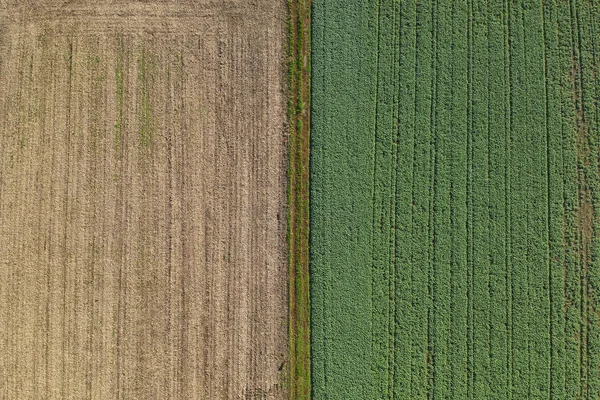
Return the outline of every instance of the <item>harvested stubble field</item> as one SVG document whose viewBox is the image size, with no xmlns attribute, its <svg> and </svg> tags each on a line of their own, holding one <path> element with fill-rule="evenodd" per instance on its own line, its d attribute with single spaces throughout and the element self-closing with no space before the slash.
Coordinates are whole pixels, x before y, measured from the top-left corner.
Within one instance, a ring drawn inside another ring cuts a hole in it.
<svg viewBox="0 0 600 400">
<path fill-rule="evenodd" d="M 288 276 L 285 245 L 286 225 L 286 115 L 285 70 L 286 6 L 284 1 L 0 1 L 0 399 L 278 399 L 287 397 L 288 301 Z"/>
<path fill-rule="evenodd" d="M 314 2 L 312 40 L 311 225 L 311 313 L 313 399 L 323 399 L 600 399 L 600 74 L 600 1 L 347 0 Z"/>
</svg>

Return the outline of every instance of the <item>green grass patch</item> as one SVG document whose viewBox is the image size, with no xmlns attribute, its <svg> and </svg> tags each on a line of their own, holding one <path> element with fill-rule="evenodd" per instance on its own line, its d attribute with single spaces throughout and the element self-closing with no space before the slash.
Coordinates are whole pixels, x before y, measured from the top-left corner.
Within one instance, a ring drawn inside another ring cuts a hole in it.
<svg viewBox="0 0 600 400">
<path fill-rule="evenodd" d="M 124 109 L 124 77 L 123 66 L 124 62 L 123 57 L 123 39 L 119 38 L 119 49 L 117 52 L 115 74 L 116 93 L 117 111 L 117 117 L 115 123 L 115 135 L 114 139 L 115 155 L 117 159 L 121 158 L 121 145 L 123 133 Z"/>
<path fill-rule="evenodd" d="M 290 399 L 309 399 L 311 394 L 310 361 L 310 306 L 308 252 L 308 177 L 310 133 L 309 92 L 310 76 L 306 66 L 310 60 L 310 33 L 307 28 L 310 24 L 310 0 L 288 0 L 289 17 L 288 28 L 288 119 L 289 123 L 288 172 L 288 209 L 287 216 L 288 230 L 287 239 L 289 263 L 289 357 L 290 361 L 288 378 Z"/>
<path fill-rule="evenodd" d="M 152 143 L 152 135 L 153 135 L 151 119 L 151 110 L 149 98 L 149 79 L 147 58 L 145 49 L 142 49 L 141 55 L 138 59 L 138 78 L 140 94 L 139 98 L 141 102 L 139 110 L 139 131 L 141 143 L 144 147 L 149 148 Z"/>
</svg>

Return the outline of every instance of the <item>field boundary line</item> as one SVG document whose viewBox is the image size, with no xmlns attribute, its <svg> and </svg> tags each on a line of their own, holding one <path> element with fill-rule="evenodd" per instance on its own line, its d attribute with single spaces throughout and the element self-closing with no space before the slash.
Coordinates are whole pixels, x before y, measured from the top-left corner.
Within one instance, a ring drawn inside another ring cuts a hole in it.
<svg viewBox="0 0 600 400">
<path fill-rule="evenodd" d="M 311 0 L 288 0 L 288 89 L 289 93 L 288 104 L 289 140 L 288 148 L 287 237 L 289 272 L 289 375 L 286 379 L 289 383 L 289 400 L 311 399 L 310 328 L 309 262 L 308 257 L 309 235 L 309 173 L 310 151 L 310 24 Z"/>
</svg>

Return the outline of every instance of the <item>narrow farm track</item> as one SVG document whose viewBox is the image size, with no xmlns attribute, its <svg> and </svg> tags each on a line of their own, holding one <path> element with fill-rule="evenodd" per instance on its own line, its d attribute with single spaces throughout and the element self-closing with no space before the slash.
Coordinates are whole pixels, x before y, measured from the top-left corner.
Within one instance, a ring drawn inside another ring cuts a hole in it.
<svg viewBox="0 0 600 400">
<path fill-rule="evenodd" d="M 312 56 L 311 204 L 310 222 L 312 371 L 313 399 L 600 399 L 600 121 L 598 101 L 600 94 L 600 2 L 583 0 L 486 2 L 475 0 L 436 1 L 348 0 L 313 3 Z"/>
<path fill-rule="evenodd" d="M 286 144 L 285 40 L 286 6 L 284 1 L 109 2 L 0 1 L 0 399 L 288 399 L 288 278 L 286 244 Z"/>
</svg>

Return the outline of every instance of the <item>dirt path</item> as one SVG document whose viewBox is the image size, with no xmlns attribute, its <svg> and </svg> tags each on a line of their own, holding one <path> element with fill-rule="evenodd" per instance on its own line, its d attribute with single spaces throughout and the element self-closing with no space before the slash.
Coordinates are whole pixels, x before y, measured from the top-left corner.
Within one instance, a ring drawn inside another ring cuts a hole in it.
<svg viewBox="0 0 600 400">
<path fill-rule="evenodd" d="M 287 267 L 285 247 L 285 130 L 284 56 L 285 2 L 239 1 L 113 2 L 97 5 L 92 1 L 0 2 L 0 355 L 0 399 L 277 399 L 286 397 L 285 378 L 287 355 Z"/>
</svg>

